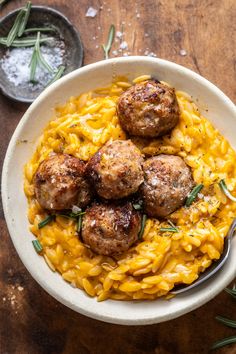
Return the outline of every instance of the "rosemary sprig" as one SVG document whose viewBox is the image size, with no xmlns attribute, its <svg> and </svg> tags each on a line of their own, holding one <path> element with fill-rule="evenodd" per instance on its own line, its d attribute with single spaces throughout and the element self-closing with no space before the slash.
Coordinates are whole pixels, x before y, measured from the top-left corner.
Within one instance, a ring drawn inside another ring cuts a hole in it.
<svg viewBox="0 0 236 354">
<path fill-rule="evenodd" d="M 85 213 L 82 213 L 78 216 L 77 229 L 78 234 L 80 234 L 82 228 L 82 224 L 83 214 Z"/>
<path fill-rule="evenodd" d="M 202 189 L 203 188 L 203 184 L 200 184 L 196 185 L 190 193 L 186 201 L 185 205 L 188 207 L 191 205 L 196 198 L 198 194 Z"/>
<path fill-rule="evenodd" d="M 24 16 L 24 12 L 22 8 L 17 15 L 16 19 L 9 33 L 8 34 L 6 43 L 7 47 L 10 47 L 15 38 L 17 37 L 20 25 L 21 25 L 21 21 L 22 21 Z"/>
<path fill-rule="evenodd" d="M 11 43 L 11 47 L 30 47 L 35 46 L 35 44 L 37 37 L 25 37 L 27 38 L 16 39 Z M 40 44 L 43 43 L 52 41 L 55 39 L 52 37 L 46 37 L 40 39 Z M 5 37 L 0 37 L 0 44 L 7 46 L 7 38 Z"/>
<path fill-rule="evenodd" d="M 167 221 L 171 227 L 175 229 L 177 233 L 178 231 L 179 233 L 179 230 L 177 226 L 175 225 L 174 224 L 171 220 L 167 220 Z"/>
<path fill-rule="evenodd" d="M 232 328 L 236 328 L 236 321 L 234 320 L 229 319 L 222 316 L 216 316 L 216 318 L 215 316 L 216 320 L 222 323 L 227 326 Z"/>
<path fill-rule="evenodd" d="M 29 1 L 26 5 L 24 9 L 24 15 L 21 22 L 19 26 L 18 33 L 18 37 L 21 37 L 23 35 L 25 28 L 27 24 L 30 13 L 31 7 L 31 2 Z"/>
<path fill-rule="evenodd" d="M 56 28 L 52 27 L 34 27 L 32 28 L 28 28 L 24 30 L 24 34 L 36 32 L 55 32 L 57 31 Z"/>
<path fill-rule="evenodd" d="M 214 343 L 212 347 L 211 346 L 211 350 L 214 350 L 225 346 L 231 344 L 236 343 L 236 336 L 232 336 L 220 340 Z M 216 316 L 216 320 L 217 320 L 227 326 L 232 328 L 236 328 L 236 321 L 220 316 Z M 226 288 L 225 289 L 226 292 L 233 296 L 233 298 L 236 298 L 236 285 L 234 285 L 232 289 Z"/>
<path fill-rule="evenodd" d="M 225 346 L 231 344 L 236 343 L 236 336 L 230 336 L 232 337 L 228 337 L 218 341 L 214 343 L 212 347 L 211 346 L 211 350 L 214 350 Z"/>
<path fill-rule="evenodd" d="M 110 27 L 108 37 L 107 43 L 105 46 L 103 43 L 102 47 L 104 51 L 105 59 L 108 59 L 109 57 L 109 53 L 114 39 L 115 31 L 115 26 L 112 24 Z"/>
<path fill-rule="evenodd" d="M 43 248 L 39 240 L 33 240 L 32 243 L 37 253 L 40 253 L 43 249 Z"/>
<path fill-rule="evenodd" d="M 133 206 L 134 209 L 137 210 L 142 210 L 142 205 L 138 203 L 134 203 Z"/>
<path fill-rule="evenodd" d="M 36 68 L 38 64 L 45 67 L 49 72 L 53 73 L 53 69 L 51 67 L 46 61 L 42 55 L 40 48 L 40 32 L 37 33 L 37 38 L 35 44 L 34 50 L 31 58 L 30 67 L 30 80 L 31 82 L 35 82 L 35 78 Z"/>
<path fill-rule="evenodd" d="M 179 231 L 174 227 L 175 228 L 169 227 L 170 228 L 166 227 L 161 227 L 159 230 L 159 231 L 164 232 L 172 232 L 175 233 Z"/>
<path fill-rule="evenodd" d="M 17 36 L 21 36 L 23 33 L 28 20 L 29 15 L 31 6 L 31 2 L 28 2 L 25 7 L 21 9 L 18 13 L 14 23 L 9 33 L 8 33 L 6 45 L 8 46 L 6 47 L 10 47 L 12 43 Z"/>
<path fill-rule="evenodd" d="M 231 200 L 235 202 L 236 202 L 236 197 L 235 197 L 230 193 L 226 184 L 223 178 L 219 183 L 219 185 L 226 196 Z"/>
<path fill-rule="evenodd" d="M 54 215 L 50 215 L 48 216 L 42 221 L 38 224 L 38 229 L 40 229 L 45 226 L 56 218 L 55 217 Z"/>
<path fill-rule="evenodd" d="M 141 228 L 138 235 L 138 239 L 142 239 L 143 233 L 144 235 L 145 226 L 147 218 L 147 215 L 145 214 L 142 215 Z"/>
<path fill-rule="evenodd" d="M 47 87 L 56 81 L 62 76 L 65 69 L 65 66 L 60 66 L 52 79 L 47 85 Z"/>
</svg>

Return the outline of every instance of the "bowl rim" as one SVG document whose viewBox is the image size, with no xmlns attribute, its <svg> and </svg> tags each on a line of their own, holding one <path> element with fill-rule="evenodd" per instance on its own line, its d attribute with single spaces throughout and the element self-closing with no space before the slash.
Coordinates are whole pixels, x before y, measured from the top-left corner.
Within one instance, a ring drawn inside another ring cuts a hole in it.
<svg viewBox="0 0 236 354">
<path fill-rule="evenodd" d="M 31 8 L 31 12 L 32 10 L 41 11 L 45 11 L 52 14 L 54 16 L 58 16 L 65 24 L 71 33 L 73 32 L 73 34 L 77 40 L 76 43 L 77 49 L 78 47 L 81 53 L 81 54 L 78 60 L 78 66 L 77 71 L 83 65 L 84 55 L 84 50 L 83 45 L 79 31 L 77 29 L 72 23 L 64 14 L 57 10 L 49 6 L 37 5 L 32 5 Z M 16 102 L 19 102 L 27 104 L 31 104 L 37 99 L 29 99 L 22 97 L 18 97 L 9 93 L 7 89 L 0 83 L 0 92 L 6 97 Z M 18 13 L 23 7 L 19 7 L 19 8 L 13 10 L 9 12 L 4 16 L 0 18 L 0 25 L 6 21 L 10 19 Z"/>
<path fill-rule="evenodd" d="M 8 208 L 8 194 L 7 183 L 8 167 L 12 157 L 12 152 L 17 141 L 17 137 L 21 133 L 33 110 L 51 93 L 62 84 L 75 78 L 81 73 L 85 73 L 88 71 L 106 66 L 107 64 L 114 65 L 124 62 L 143 61 L 170 66 L 176 70 L 180 70 L 189 76 L 207 86 L 209 90 L 213 91 L 216 95 L 220 95 L 224 101 L 236 116 L 236 108 L 232 101 L 218 88 L 206 79 L 193 71 L 175 63 L 163 59 L 138 56 L 114 58 L 97 62 L 78 69 L 66 75 L 44 90 L 36 99 L 27 110 L 18 124 L 13 134 L 7 149 L 3 165 L 2 174 L 2 184 L 1 184 L 3 208 L 6 221 L 11 239 L 20 258 L 27 270 L 43 289 L 61 303 L 81 314 L 101 321 L 125 325 L 144 325 L 158 323 L 170 320 L 176 318 L 197 308 L 209 301 L 228 285 L 232 281 L 236 275 L 236 269 L 230 268 L 231 271 L 222 277 L 220 285 L 218 283 L 213 286 L 209 286 L 208 293 L 201 294 L 200 298 L 196 299 L 194 303 L 189 304 L 183 308 L 182 307 L 167 315 L 157 316 L 153 310 L 153 316 L 145 317 L 147 316 L 128 318 L 123 318 L 121 313 L 118 317 L 112 317 L 111 313 L 102 313 L 98 311 L 91 311 L 82 305 L 73 303 L 55 290 L 51 285 L 45 282 L 44 278 L 27 260 L 27 256 L 19 246 L 16 241 L 17 237 L 14 228 L 11 224 L 10 216 L 7 212 Z M 154 305 L 157 300 L 152 300 Z M 121 301 L 127 303 L 131 301 Z M 143 300 L 142 303 L 148 302 Z"/>
</svg>

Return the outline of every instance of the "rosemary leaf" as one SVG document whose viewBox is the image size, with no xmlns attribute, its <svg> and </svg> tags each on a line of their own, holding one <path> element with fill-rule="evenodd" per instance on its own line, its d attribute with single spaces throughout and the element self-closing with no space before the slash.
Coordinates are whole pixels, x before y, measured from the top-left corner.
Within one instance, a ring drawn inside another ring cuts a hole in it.
<svg viewBox="0 0 236 354">
<path fill-rule="evenodd" d="M 218 341 L 214 343 L 212 347 L 211 346 L 211 350 L 214 350 L 225 346 L 231 344 L 236 343 L 236 336 L 230 336 L 232 337 L 228 337 Z"/>
<path fill-rule="evenodd" d="M 57 31 L 56 28 L 52 27 L 34 27 L 32 28 L 28 28 L 24 30 L 24 34 L 36 32 L 55 32 Z"/>
<path fill-rule="evenodd" d="M 236 328 L 236 321 L 234 320 L 229 319 L 221 316 L 217 316 L 215 317 L 216 319 L 217 320 L 227 326 L 232 328 Z"/>
<path fill-rule="evenodd" d="M 188 207 L 191 205 L 196 198 L 198 194 L 202 189 L 203 188 L 203 184 L 200 184 L 196 185 L 190 193 L 186 201 L 185 205 Z"/>
<path fill-rule="evenodd" d="M 29 38 L 30 37 L 25 37 L 27 38 L 16 39 L 11 43 L 11 47 L 30 47 L 34 46 L 36 41 L 37 37 L 33 37 Z M 46 37 L 40 39 L 40 43 L 44 43 L 47 42 L 52 41 L 55 39 L 52 37 Z M 7 46 L 7 38 L 5 37 L 0 37 L 0 44 L 3 45 Z"/>
<path fill-rule="evenodd" d="M 30 65 L 30 82 L 35 82 L 35 76 L 37 64 L 37 56 L 35 50 L 34 50 L 31 58 Z"/>
<path fill-rule="evenodd" d="M 219 183 L 219 185 L 226 196 L 231 200 L 235 202 L 236 202 L 236 197 L 235 197 L 230 193 L 226 184 L 223 178 Z"/>
<path fill-rule="evenodd" d="M 43 249 L 43 248 L 39 240 L 33 240 L 32 243 L 37 253 L 40 253 Z"/>
<path fill-rule="evenodd" d="M 65 70 L 65 66 L 60 66 L 52 79 L 47 85 L 47 87 L 59 79 L 60 79 L 63 74 L 64 70 Z"/>
<path fill-rule="evenodd" d="M 22 21 L 24 17 L 25 11 L 24 9 L 21 9 L 18 13 L 14 23 L 9 33 L 8 34 L 6 42 L 6 46 L 9 47 L 10 47 L 15 38 L 17 37 L 20 26 Z"/>
<path fill-rule="evenodd" d="M 179 230 L 177 226 L 173 224 L 173 222 L 171 220 L 167 220 L 167 221 L 172 228 L 176 230 L 176 232 L 179 232 Z"/>
<path fill-rule="evenodd" d="M 115 31 L 115 26 L 112 24 L 110 27 L 108 37 L 107 43 L 105 46 L 103 43 L 102 47 L 104 51 L 105 59 L 108 59 L 109 57 L 109 53 L 114 39 Z"/>
<path fill-rule="evenodd" d="M 53 220 L 55 219 L 55 216 L 54 215 L 50 215 L 47 217 L 42 221 L 38 224 L 38 229 L 40 229 L 45 226 Z"/>
<path fill-rule="evenodd" d="M 54 72 L 52 68 L 46 61 L 42 55 L 40 48 L 40 32 L 37 32 L 37 38 L 35 44 L 35 49 L 37 57 L 37 59 L 38 63 L 45 67 L 48 71 L 52 73 Z"/>
<path fill-rule="evenodd" d="M 171 232 L 175 233 L 179 231 L 178 230 L 176 227 L 172 228 L 174 227 L 167 228 L 169 227 L 163 227 L 159 229 L 159 231 L 164 232 Z"/>
<path fill-rule="evenodd" d="M 145 226 L 147 218 L 147 215 L 145 214 L 142 215 L 141 228 L 138 235 L 138 239 L 142 239 L 142 237 L 144 233 Z"/>
<path fill-rule="evenodd" d="M 82 222 L 83 216 L 81 213 L 78 218 L 77 227 L 77 231 L 79 235 L 81 232 L 82 226 Z"/>
<path fill-rule="evenodd" d="M 24 15 L 21 22 L 19 26 L 18 33 L 18 37 L 21 37 L 23 35 L 25 28 L 27 24 L 30 13 L 31 7 L 31 3 L 32 2 L 28 1 L 24 9 Z"/>
</svg>

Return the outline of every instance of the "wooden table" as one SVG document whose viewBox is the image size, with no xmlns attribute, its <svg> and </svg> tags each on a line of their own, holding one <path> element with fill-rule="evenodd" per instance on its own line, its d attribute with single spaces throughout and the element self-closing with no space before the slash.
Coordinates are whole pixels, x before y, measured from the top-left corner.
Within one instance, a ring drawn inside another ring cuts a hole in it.
<svg viewBox="0 0 236 354">
<path fill-rule="evenodd" d="M 42 354 L 77 353 L 81 354 L 94 353 L 128 353 L 187 354 L 208 353 L 210 345 L 218 339 L 235 334 L 235 330 L 223 326 L 215 321 L 214 317 L 219 314 L 231 317 L 235 312 L 235 303 L 231 297 L 224 292 L 201 308 L 177 319 L 163 324 L 129 327 L 107 324 L 87 318 L 72 311 L 59 303 L 42 290 L 25 269 L 15 251 L 9 236 L 2 211 L 0 217 L 1 236 L 0 241 L 0 328 L 1 332 L 0 345 L 0 354 Z M 236 72 L 235 49 L 235 25 L 236 5 L 235 0 L 155 0 L 112 0 L 40 0 L 32 4 L 49 5 L 64 13 L 77 27 L 81 34 L 85 49 L 85 65 L 104 58 L 100 45 L 105 42 L 110 24 L 115 24 L 117 31 L 123 28 L 128 48 L 117 54 L 150 54 L 179 63 L 199 73 L 220 87 L 232 100 L 236 100 L 235 83 Z M 0 109 L 1 129 L 0 150 L 2 163 L 9 140 L 27 106 L 14 103 L 0 95 Z M 1 11 L 2 15 L 26 2 L 11 0 Z M 99 10 L 97 16 L 93 18 L 84 17 L 89 5 Z M 236 354 L 236 346 L 218 350 L 218 353 Z M 119 49 L 120 43 L 116 42 L 113 47 L 113 51 Z"/>
</svg>

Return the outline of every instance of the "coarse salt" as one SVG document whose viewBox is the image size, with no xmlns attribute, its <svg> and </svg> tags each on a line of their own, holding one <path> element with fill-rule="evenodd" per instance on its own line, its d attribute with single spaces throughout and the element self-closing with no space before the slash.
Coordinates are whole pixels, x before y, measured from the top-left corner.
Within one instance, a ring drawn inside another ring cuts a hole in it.
<svg viewBox="0 0 236 354">
<path fill-rule="evenodd" d="M 96 8 L 90 7 L 89 7 L 87 11 L 85 16 L 87 17 L 91 17 L 92 18 L 96 17 L 98 10 L 94 9 Z"/>
<path fill-rule="evenodd" d="M 120 47 L 119 48 L 123 50 L 128 48 L 128 45 L 126 41 L 123 41 L 120 45 Z"/>
<path fill-rule="evenodd" d="M 180 55 L 182 56 L 186 56 L 187 55 L 187 51 L 185 49 L 181 49 L 179 52 Z"/>
</svg>

